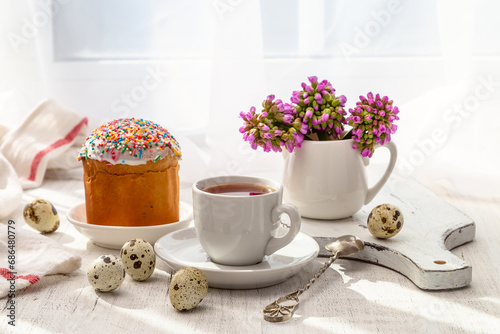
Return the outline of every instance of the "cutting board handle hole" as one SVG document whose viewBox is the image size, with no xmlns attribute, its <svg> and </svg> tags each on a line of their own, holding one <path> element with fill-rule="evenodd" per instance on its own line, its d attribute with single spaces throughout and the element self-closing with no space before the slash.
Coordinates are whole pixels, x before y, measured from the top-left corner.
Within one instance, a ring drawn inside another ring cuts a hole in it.
<svg viewBox="0 0 500 334">
<path fill-rule="evenodd" d="M 434 263 L 441 265 L 447 264 L 446 263 L 446 261 L 440 260 L 435 260 Z"/>
</svg>

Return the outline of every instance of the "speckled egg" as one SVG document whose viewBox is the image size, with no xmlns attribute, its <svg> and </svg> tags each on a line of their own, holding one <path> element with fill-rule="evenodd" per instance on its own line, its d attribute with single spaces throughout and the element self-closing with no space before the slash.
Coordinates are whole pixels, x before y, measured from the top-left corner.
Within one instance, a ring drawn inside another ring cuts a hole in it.
<svg viewBox="0 0 500 334">
<path fill-rule="evenodd" d="M 156 258 L 153 246 L 148 242 L 140 238 L 136 238 L 125 243 L 121 249 L 121 259 L 124 265 L 127 274 L 137 281 L 143 281 L 149 278 L 153 273 L 155 269 Z"/>
<path fill-rule="evenodd" d="M 119 287 L 122 283 L 126 274 L 122 261 L 117 257 L 113 255 L 102 255 L 93 261 L 89 267 L 87 273 L 88 280 L 95 290 L 102 292 L 106 292 L 111 291 Z"/>
<path fill-rule="evenodd" d="M 204 273 L 199 269 L 192 267 L 186 267 L 177 271 L 172 278 L 169 288 L 169 297 L 172 305 L 179 311 L 189 310 L 197 306 L 201 302 L 208 292 L 208 282 Z"/>
<path fill-rule="evenodd" d="M 59 226 L 60 222 L 59 217 L 57 211 L 53 205 L 49 202 L 45 200 L 41 199 L 35 199 L 24 207 L 23 215 L 26 222 L 29 226 L 38 231 L 44 234 L 53 232 L 57 230 Z"/>
<path fill-rule="evenodd" d="M 367 224 L 368 229 L 372 235 L 378 238 L 389 238 L 394 236 L 399 233 L 403 226 L 404 220 L 403 214 L 399 208 L 391 204 L 382 204 L 375 207 L 371 212 L 368 217 Z"/>
</svg>

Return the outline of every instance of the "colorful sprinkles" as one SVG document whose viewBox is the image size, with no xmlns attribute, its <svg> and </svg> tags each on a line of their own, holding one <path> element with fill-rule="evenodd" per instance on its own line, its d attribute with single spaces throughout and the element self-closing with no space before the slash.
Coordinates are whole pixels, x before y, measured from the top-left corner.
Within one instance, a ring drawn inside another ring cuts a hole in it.
<svg viewBox="0 0 500 334">
<path fill-rule="evenodd" d="M 168 131 L 157 124 L 147 120 L 131 118 L 112 120 L 111 121 L 94 130 L 86 140 L 77 158 L 79 160 L 91 158 L 101 161 L 105 160 L 111 163 L 117 163 L 120 158 L 122 164 L 126 163 L 127 159 L 151 161 L 157 162 L 161 157 L 169 155 L 174 155 L 179 158 L 181 157 L 181 151 L 179 143 L 176 140 Z"/>
</svg>

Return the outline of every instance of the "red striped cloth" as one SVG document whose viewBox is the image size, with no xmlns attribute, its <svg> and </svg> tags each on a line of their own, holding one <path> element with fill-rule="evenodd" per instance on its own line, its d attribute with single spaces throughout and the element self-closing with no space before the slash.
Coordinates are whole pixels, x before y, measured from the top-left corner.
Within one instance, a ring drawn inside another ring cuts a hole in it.
<svg viewBox="0 0 500 334">
<path fill-rule="evenodd" d="M 31 285 L 39 281 L 41 278 L 37 275 L 30 274 L 26 275 L 17 275 L 13 272 L 6 268 L 0 268 L 0 276 L 9 281 L 14 280 L 21 280 L 19 279 L 26 280 Z"/>
<path fill-rule="evenodd" d="M 76 164 L 76 156 L 87 134 L 87 128 L 88 122 L 87 118 L 60 106 L 52 100 L 46 100 L 36 107 L 18 127 L 9 131 L 0 141 L 0 152 L 12 165 L 18 176 L 22 186 L 25 189 L 37 187 L 41 184 L 49 162 L 57 159 L 73 146 L 74 161 Z M 71 159 L 60 159 L 60 166 L 55 167 L 64 169 L 71 166 Z M 79 138 L 78 142 L 74 141 Z"/>
<path fill-rule="evenodd" d="M 81 267 L 81 257 L 71 250 L 51 239 L 37 232 L 21 227 L 23 224 L 20 222 L 15 225 L 15 238 L 9 233 L 8 224 L 0 224 L 0 298 L 8 297 L 13 298 L 24 289 L 38 282 L 43 280 L 45 276 L 59 274 L 69 274 Z"/>
</svg>

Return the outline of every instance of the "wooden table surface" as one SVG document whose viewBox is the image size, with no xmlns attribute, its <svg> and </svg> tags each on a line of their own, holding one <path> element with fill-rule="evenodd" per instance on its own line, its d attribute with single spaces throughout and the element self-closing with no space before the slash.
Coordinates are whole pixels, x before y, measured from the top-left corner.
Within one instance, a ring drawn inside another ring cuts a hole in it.
<svg viewBox="0 0 500 334">
<path fill-rule="evenodd" d="M 167 293 L 171 269 L 159 258 L 154 274 L 145 282 L 135 282 L 128 275 L 120 288 L 110 293 L 96 293 L 87 282 L 86 269 L 96 257 L 109 253 L 119 255 L 119 250 L 109 250 L 96 246 L 79 234 L 64 217 L 68 209 L 84 200 L 82 180 L 63 180 L 55 178 L 46 180 L 42 187 L 25 192 L 22 205 L 34 198 L 43 198 L 53 202 L 62 217 L 60 229 L 47 237 L 55 240 L 82 256 L 82 268 L 69 275 L 56 275 L 47 277 L 16 295 L 16 328 L 7 324 L 6 299 L 1 300 L 0 333 L 258 333 L 497 333 L 500 327 L 500 208 L 499 201 L 457 195 L 435 186 L 430 189 L 472 218 L 477 227 L 476 240 L 455 249 L 453 253 L 472 266 L 472 283 L 466 288 L 442 291 L 423 291 L 404 276 L 386 268 L 362 262 L 341 259 L 335 262 L 315 284 L 300 297 L 301 303 L 293 319 L 285 323 L 267 323 L 262 316 L 263 307 L 279 297 L 294 291 L 307 282 L 327 259 L 319 257 L 298 274 L 278 285 L 254 290 L 233 290 L 211 289 L 201 304 L 191 311 L 178 312 L 170 304 Z M 190 201 L 190 185 L 184 184 L 181 191 L 181 200 Z M 322 235 L 329 236 L 329 224 L 323 224 Z M 22 223 L 21 206 L 16 217 L 18 223 Z M 311 233 L 307 222 L 301 231 Z"/>
</svg>

